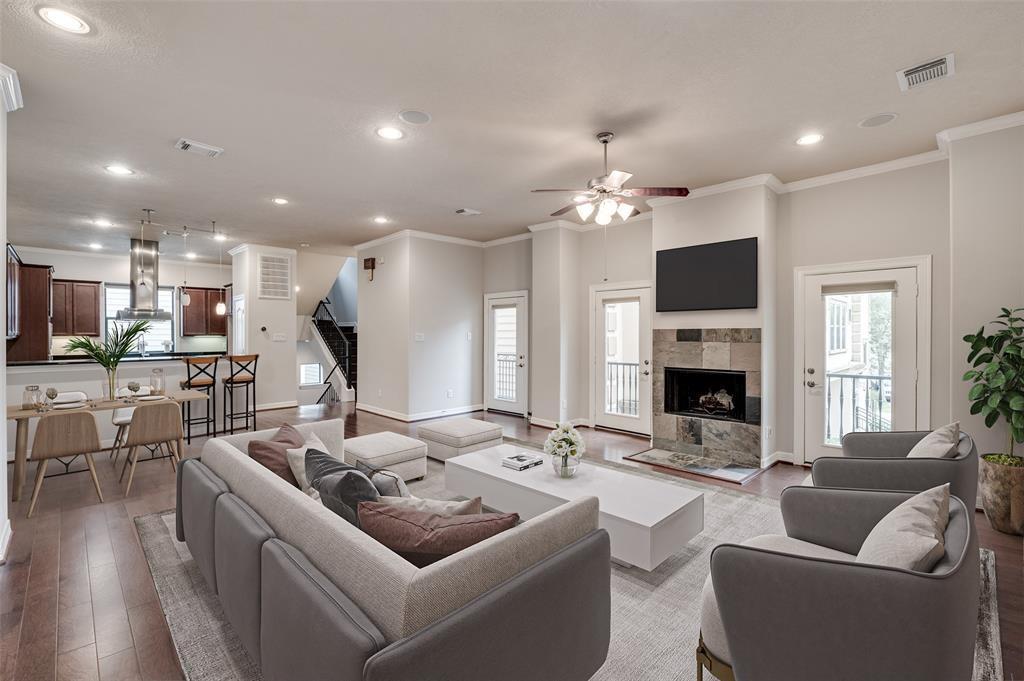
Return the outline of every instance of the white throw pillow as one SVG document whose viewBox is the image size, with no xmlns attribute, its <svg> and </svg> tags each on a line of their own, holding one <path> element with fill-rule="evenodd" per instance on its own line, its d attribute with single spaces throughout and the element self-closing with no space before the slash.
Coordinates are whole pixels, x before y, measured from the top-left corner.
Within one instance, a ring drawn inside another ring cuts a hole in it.
<svg viewBox="0 0 1024 681">
<path fill-rule="evenodd" d="M 934 430 L 917 443 L 908 454 L 906 458 L 952 458 L 956 456 L 959 439 L 959 422 L 955 422 Z"/>
<path fill-rule="evenodd" d="M 930 572 L 946 552 L 944 537 L 949 517 L 950 487 L 948 483 L 920 493 L 902 503 L 886 515 L 869 533 L 856 557 L 856 562 L 904 569 L 922 572 Z"/>
<path fill-rule="evenodd" d="M 305 456 L 307 449 L 314 449 L 325 453 L 330 454 L 327 448 L 315 434 L 311 433 L 306 436 L 306 441 L 303 447 L 286 450 L 286 457 L 291 470 L 302 491 L 308 494 L 311 488 L 310 484 L 307 478 L 305 468 Z"/>
</svg>

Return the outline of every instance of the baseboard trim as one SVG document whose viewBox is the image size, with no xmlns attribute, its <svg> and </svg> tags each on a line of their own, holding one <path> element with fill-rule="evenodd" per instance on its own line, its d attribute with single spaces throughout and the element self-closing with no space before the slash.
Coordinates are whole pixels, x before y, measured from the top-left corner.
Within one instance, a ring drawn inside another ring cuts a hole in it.
<svg viewBox="0 0 1024 681">
<path fill-rule="evenodd" d="M 784 463 L 793 463 L 795 459 L 793 452 L 788 452 L 776 451 L 765 460 L 762 464 L 762 468 L 767 468 L 777 463 L 783 462 Z"/>
<path fill-rule="evenodd" d="M 484 410 L 484 405 L 470 405 L 448 409 L 428 412 L 422 412 L 410 414 L 399 412 L 360 402 L 356 402 L 356 409 L 367 412 L 408 423 L 413 422 L 446 416 L 470 413 Z"/>
<path fill-rule="evenodd" d="M 0 565 L 5 564 L 13 535 L 13 530 L 9 518 L 4 523 L 3 527 L 0 527 Z"/>
<path fill-rule="evenodd" d="M 293 400 L 289 401 L 272 403 L 257 404 L 255 409 L 257 412 L 261 411 L 265 411 L 296 407 L 299 406 L 297 400 Z"/>
<path fill-rule="evenodd" d="M 553 421 L 533 416 L 529 417 L 530 424 L 550 429 L 555 429 L 560 422 Z M 576 418 L 574 419 L 570 419 L 566 422 L 575 427 L 582 427 L 593 428 L 594 426 L 590 419 L 584 418 Z"/>
</svg>

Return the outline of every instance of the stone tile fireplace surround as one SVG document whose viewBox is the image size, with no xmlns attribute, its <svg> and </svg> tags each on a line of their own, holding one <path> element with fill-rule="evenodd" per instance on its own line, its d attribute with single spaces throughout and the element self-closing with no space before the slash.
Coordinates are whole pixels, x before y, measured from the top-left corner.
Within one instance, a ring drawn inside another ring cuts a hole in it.
<svg viewBox="0 0 1024 681">
<path fill-rule="evenodd" d="M 653 333 L 653 377 L 652 394 L 654 447 L 725 462 L 757 467 L 761 466 L 761 330 L 757 328 L 726 328 L 722 329 L 655 329 Z"/>
</svg>

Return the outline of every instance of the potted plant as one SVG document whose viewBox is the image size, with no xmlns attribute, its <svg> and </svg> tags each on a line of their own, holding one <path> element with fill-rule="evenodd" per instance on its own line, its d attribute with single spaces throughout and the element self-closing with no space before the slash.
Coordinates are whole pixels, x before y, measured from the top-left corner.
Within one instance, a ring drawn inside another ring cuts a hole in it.
<svg viewBox="0 0 1024 681">
<path fill-rule="evenodd" d="M 570 424 L 557 424 L 555 428 L 545 441 L 544 452 L 552 456 L 552 465 L 555 472 L 559 477 L 569 478 L 574 476 L 585 451 L 585 445 L 579 432 Z"/>
<path fill-rule="evenodd" d="M 964 374 L 963 380 L 972 382 L 968 397 L 971 402 L 970 413 L 983 416 L 986 427 L 991 428 L 1002 419 L 1007 425 L 1008 434 L 1005 452 L 983 453 L 980 462 L 980 490 L 983 509 L 992 526 L 999 531 L 1024 535 L 1024 458 L 1015 455 L 1014 445 L 1024 441 L 1024 315 L 1024 308 L 1001 308 L 1001 314 L 991 323 L 1000 328 L 988 335 L 984 326 L 975 334 L 966 335 L 963 340 L 971 346 L 967 361 L 974 367 Z"/>
<path fill-rule="evenodd" d="M 114 324 L 102 343 L 88 337 L 76 337 L 69 340 L 65 347 L 68 352 L 79 351 L 95 361 L 107 371 L 108 387 L 107 399 L 114 400 L 117 396 L 116 373 L 119 362 L 135 347 L 140 336 L 149 330 L 151 325 L 149 321 L 143 320 L 139 320 L 126 324 Z"/>
</svg>

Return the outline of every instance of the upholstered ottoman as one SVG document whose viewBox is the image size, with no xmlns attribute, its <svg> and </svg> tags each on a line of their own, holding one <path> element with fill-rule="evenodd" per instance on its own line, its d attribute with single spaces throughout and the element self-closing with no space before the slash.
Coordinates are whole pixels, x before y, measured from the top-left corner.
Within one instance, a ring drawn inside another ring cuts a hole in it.
<svg viewBox="0 0 1024 681">
<path fill-rule="evenodd" d="M 407 481 L 424 477 L 426 473 L 426 465 L 427 445 L 419 440 L 391 432 L 381 432 L 358 437 L 344 439 L 344 460 L 351 465 L 361 462 L 376 469 L 388 469 Z"/>
<path fill-rule="evenodd" d="M 503 431 L 500 425 L 475 419 L 461 418 L 428 423 L 418 426 L 418 436 L 427 443 L 427 457 L 442 461 L 452 457 L 502 444 Z"/>
</svg>

